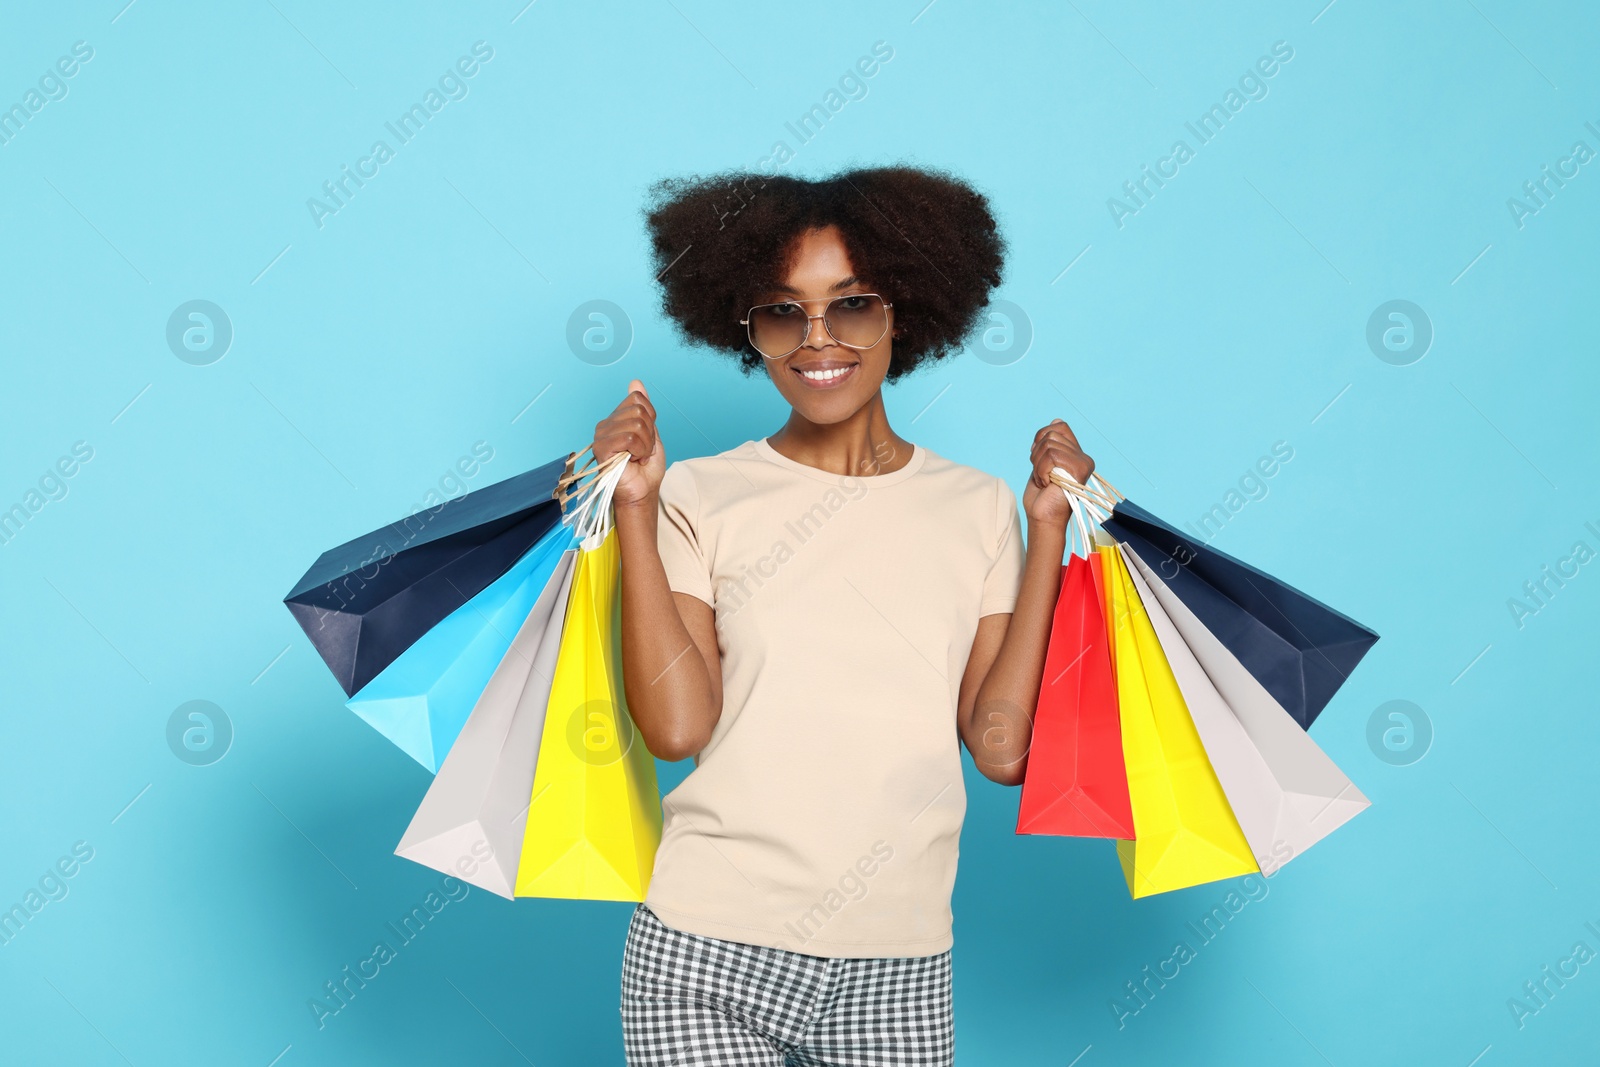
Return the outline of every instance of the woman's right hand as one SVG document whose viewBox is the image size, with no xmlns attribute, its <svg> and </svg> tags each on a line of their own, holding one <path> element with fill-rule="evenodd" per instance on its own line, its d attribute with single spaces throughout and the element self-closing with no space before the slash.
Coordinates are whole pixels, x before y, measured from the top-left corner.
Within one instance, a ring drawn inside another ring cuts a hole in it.
<svg viewBox="0 0 1600 1067">
<path fill-rule="evenodd" d="M 593 458 L 598 463 L 619 452 L 625 451 L 631 454 L 613 496 L 614 505 L 635 505 L 653 501 L 665 473 L 666 463 L 664 452 L 656 426 L 656 412 L 641 381 L 630 380 L 628 394 L 609 416 L 597 424 L 592 445 Z"/>
</svg>

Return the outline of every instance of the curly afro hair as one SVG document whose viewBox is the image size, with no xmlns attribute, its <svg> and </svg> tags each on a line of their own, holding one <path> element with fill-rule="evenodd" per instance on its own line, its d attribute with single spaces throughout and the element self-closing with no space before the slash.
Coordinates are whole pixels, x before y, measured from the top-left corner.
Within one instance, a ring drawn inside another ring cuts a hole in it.
<svg viewBox="0 0 1600 1067">
<path fill-rule="evenodd" d="M 1005 246 L 985 197 L 963 181 L 941 171 L 903 166 L 848 170 L 818 181 L 742 171 L 662 180 L 651 188 L 646 214 L 657 280 L 662 288 L 662 308 L 689 341 L 737 356 L 746 375 L 764 365 L 739 321 L 762 293 L 782 283 L 800 234 L 832 224 L 839 229 L 857 275 L 894 305 L 897 331 L 887 381 L 960 351 L 1001 278 Z"/>
</svg>

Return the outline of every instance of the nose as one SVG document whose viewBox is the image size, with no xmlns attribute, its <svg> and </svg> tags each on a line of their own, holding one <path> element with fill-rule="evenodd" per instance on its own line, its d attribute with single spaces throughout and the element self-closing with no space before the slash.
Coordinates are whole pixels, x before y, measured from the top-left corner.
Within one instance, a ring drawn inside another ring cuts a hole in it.
<svg viewBox="0 0 1600 1067">
<path fill-rule="evenodd" d="M 835 341 L 827 331 L 822 314 L 809 316 L 807 324 L 807 336 L 803 347 L 817 349 L 830 347 L 834 345 Z M 801 305 L 803 310 L 805 305 Z"/>
</svg>

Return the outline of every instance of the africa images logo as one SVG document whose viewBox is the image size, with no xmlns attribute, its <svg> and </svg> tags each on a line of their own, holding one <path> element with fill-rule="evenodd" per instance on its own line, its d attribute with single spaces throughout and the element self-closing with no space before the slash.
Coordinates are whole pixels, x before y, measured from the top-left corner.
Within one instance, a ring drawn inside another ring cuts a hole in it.
<svg viewBox="0 0 1600 1067">
<path fill-rule="evenodd" d="M 1208 144 L 1221 133 L 1234 116 L 1242 112 L 1248 102 L 1265 100 L 1269 92 L 1268 81 L 1295 57 L 1294 49 L 1287 41 L 1279 40 L 1272 45 L 1271 55 L 1263 55 L 1237 79 L 1237 88 L 1229 87 L 1219 101 L 1184 126 L 1195 143 L 1192 147 L 1185 138 L 1176 138 L 1167 155 L 1156 160 L 1153 170 L 1149 164 L 1142 165 L 1140 176 L 1123 182 L 1122 189 L 1125 200 L 1113 195 L 1105 203 L 1111 220 L 1119 231 L 1125 227 L 1127 219 L 1137 215 L 1167 183 L 1181 174 L 1181 168 L 1195 158 L 1199 147 Z"/>
<path fill-rule="evenodd" d="M 471 90 L 468 83 L 495 54 L 493 47 L 480 39 L 472 45 L 471 56 L 460 56 L 453 67 L 446 69 L 421 97 L 395 119 L 383 124 L 395 143 L 382 138 L 375 140 L 366 155 L 357 159 L 353 171 L 349 164 L 341 164 L 339 175 L 322 184 L 322 197 L 307 198 L 306 205 L 313 221 L 319 230 L 324 228 L 326 219 L 340 212 L 366 183 L 378 176 L 381 167 L 395 158 L 398 148 L 407 144 L 421 133 L 433 116 L 443 111 L 448 102 L 465 100 Z"/>
</svg>

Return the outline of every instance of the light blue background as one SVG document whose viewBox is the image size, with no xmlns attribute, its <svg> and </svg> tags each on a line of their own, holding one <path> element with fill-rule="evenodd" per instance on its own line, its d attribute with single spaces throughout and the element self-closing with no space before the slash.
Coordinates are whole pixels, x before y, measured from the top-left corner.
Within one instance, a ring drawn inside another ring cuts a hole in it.
<svg viewBox="0 0 1600 1067">
<path fill-rule="evenodd" d="M 1600 952 L 1600 859 L 1595 846 L 1597 563 L 1588 563 L 1519 628 L 1506 602 L 1580 541 L 1600 550 L 1594 322 L 1600 162 L 1591 162 L 1520 229 L 1506 202 L 1600 124 L 1600 16 L 1577 2 L 1136 4 L 823 3 L 769 10 L 717 0 L 347 5 L 100 0 L 87 5 L 7 5 L 0 17 L 0 105 L 9 106 L 80 39 L 95 55 L 0 151 L 1 507 L 11 507 L 79 440 L 94 455 L 0 552 L 5 736 L 0 906 L 15 903 L 80 839 L 95 855 L 0 953 L 0 1060 L 83 1064 L 621 1063 L 617 976 L 629 905 L 468 897 L 449 906 L 321 1031 L 306 1004 L 440 880 L 391 853 L 429 777 L 358 719 L 279 600 L 321 550 L 406 514 L 480 440 L 495 449 L 474 487 L 579 448 L 635 375 L 652 387 L 671 458 L 710 453 L 775 430 L 786 411 L 771 386 L 679 341 L 656 309 L 638 208 L 656 177 L 754 164 L 787 141 L 795 174 L 902 159 L 951 167 L 989 193 L 1012 246 L 1002 294 L 1032 322 L 1031 349 L 968 354 L 888 390 L 895 428 L 936 451 L 1023 484 L 1032 432 L 1061 415 L 1120 488 L 1172 521 L 1197 519 L 1279 440 L 1295 453 L 1214 543 L 1332 602 L 1384 636 L 1313 730 L 1374 806 L 1283 873 L 1121 1030 L 1109 1003 L 1225 895 L 1221 884 L 1132 903 L 1108 842 L 1015 837 L 1016 794 L 969 773 L 970 806 L 955 902 L 960 1064 L 1558 1064 L 1594 1062 L 1600 963 L 1590 963 L 1519 1029 L 1506 1002 L 1583 941 Z M 321 229 L 305 205 L 479 39 L 494 58 Z M 1121 229 L 1105 205 L 1280 40 L 1295 57 Z M 223 306 L 236 332 L 224 359 L 195 367 L 167 348 L 167 317 L 192 298 Z M 1391 298 L 1417 302 L 1436 330 L 1424 359 L 1396 367 L 1367 348 L 1367 317 Z M 190 767 L 167 747 L 168 716 L 195 698 L 223 707 L 236 733 L 220 763 Z M 1368 716 L 1395 698 L 1419 704 L 1436 733 L 1425 759 L 1393 767 L 1368 749 Z M 572 310 L 600 298 L 627 310 L 632 348 L 607 367 L 577 359 L 564 338 Z M 809 144 L 785 130 L 881 39 L 895 55 Z"/>
</svg>

